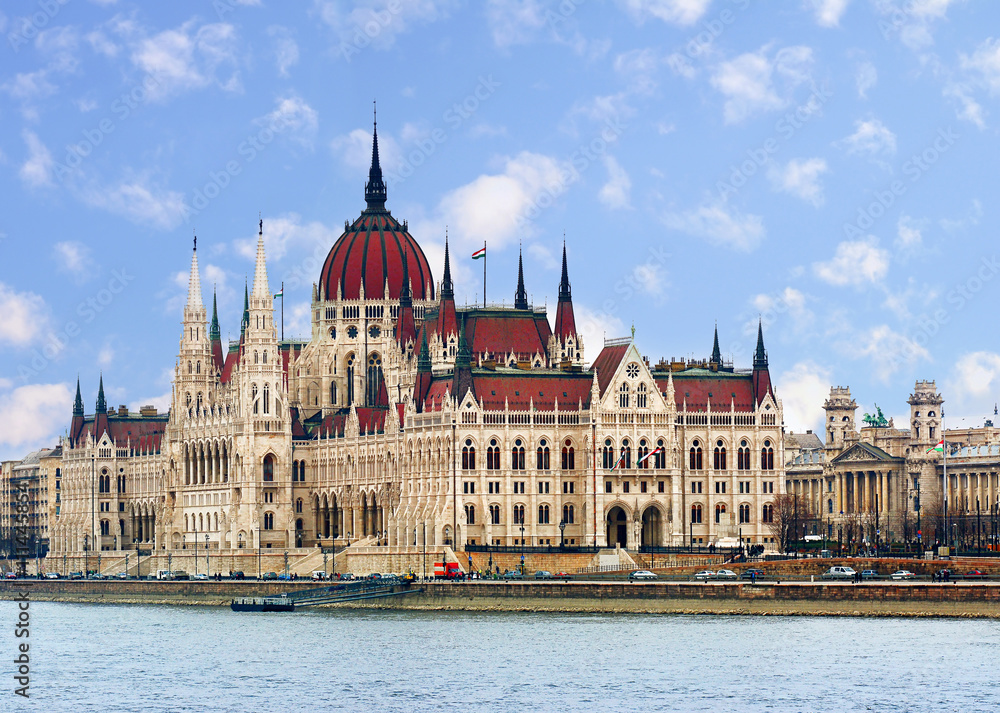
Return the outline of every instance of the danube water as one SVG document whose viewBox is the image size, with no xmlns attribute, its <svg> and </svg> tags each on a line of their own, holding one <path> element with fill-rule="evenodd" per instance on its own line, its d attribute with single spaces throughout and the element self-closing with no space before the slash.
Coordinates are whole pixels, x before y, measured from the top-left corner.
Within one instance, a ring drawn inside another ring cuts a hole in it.
<svg viewBox="0 0 1000 713">
<path fill-rule="evenodd" d="M 992 620 L 745 616 L 609 615 L 321 610 L 286 613 L 233 613 L 227 608 L 39 603 L 30 604 L 30 700 L 13 695 L 15 604 L 0 601 L 0 621 L 4 635 L 0 711 L 278 711 L 600 711 L 1000 711 L 1000 623 Z"/>
</svg>

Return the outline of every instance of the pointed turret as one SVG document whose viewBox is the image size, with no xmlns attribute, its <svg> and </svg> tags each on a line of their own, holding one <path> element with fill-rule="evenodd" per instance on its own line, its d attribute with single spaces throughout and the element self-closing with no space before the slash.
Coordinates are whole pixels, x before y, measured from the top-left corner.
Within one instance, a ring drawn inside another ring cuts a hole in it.
<svg viewBox="0 0 1000 713">
<path fill-rule="evenodd" d="M 560 282 L 554 334 L 562 342 L 571 337 L 575 340 L 577 336 L 574 311 L 572 303 L 571 290 L 568 274 L 566 247 L 564 242 L 562 260 L 562 273 Z"/>
<path fill-rule="evenodd" d="M 372 156 L 368 182 L 365 186 L 365 198 L 369 211 L 376 210 L 380 211 L 384 210 L 387 197 L 386 185 L 383 178 L 379 160 L 377 133 L 377 114 L 373 123 L 373 137 Z"/>
<path fill-rule="evenodd" d="M 412 299 L 408 268 L 408 255 L 404 249 L 402 265 L 403 269 L 403 282 L 400 294 L 400 300 L 396 334 L 398 343 L 404 351 L 407 344 L 416 341 L 416 330 L 413 312 Z"/>
<path fill-rule="evenodd" d="M 99 389 L 96 405 L 96 413 L 98 414 L 107 413 L 107 407 L 103 384 L 103 375 L 100 376 Z"/>
<path fill-rule="evenodd" d="M 472 377 L 472 353 L 466 338 L 465 319 L 464 314 L 460 324 L 458 348 L 453 376 L 453 382 L 451 393 L 456 399 L 463 399 L 468 391 L 472 389 L 475 398 L 474 383 Z"/>
<path fill-rule="evenodd" d="M 259 225 L 259 231 L 257 249 L 255 270 L 254 289 L 251 295 L 256 299 L 268 299 L 271 295 L 269 288 L 266 266 L 264 243 L 262 231 L 263 222 L 261 218 Z"/>
<path fill-rule="evenodd" d="M 247 284 L 245 281 L 245 295 L 243 316 L 241 322 L 241 342 L 242 340 L 249 322 L 249 293 Z"/>
<path fill-rule="evenodd" d="M 762 402 L 766 395 L 773 392 L 769 373 L 767 355 L 764 345 L 762 330 L 762 321 L 759 321 L 757 344 L 753 364 L 752 378 L 755 402 L 758 404 Z"/>
<path fill-rule="evenodd" d="M 79 377 L 78 377 L 76 389 L 76 393 L 73 410 L 73 416 L 84 416 L 84 407 L 81 392 Z"/>
<path fill-rule="evenodd" d="M 197 239 L 195 236 L 192 257 L 191 267 L 189 275 L 189 289 L 187 301 L 187 307 L 193 310 L 203 307 L 201 291 L 200 274 L 197 256 L 197 249 L 196 247 Z"/>
<path fill-rule="evenodd" d="M 712 355 L 709 364 L 715 366 L 717 370 L 722 364 L 721 353 L 719 342 L 717 325 L 716 324 L 714 335 L 714 341 Z"/>
<path fill-rule="evenodd" d="M 99 390 L 97 398 L 93 432 L 94 438 L 98 440 L 102 437 L 105 432 L 109 431 L 109 422 L 107 405 L 104 392 L 103 383 L 103 375 L 101 375 Z"/>
<path fill-rule="evenodd" d="M 436 331 L 442 343 L 446 343 L 449 336 L 457 332 L 457 323 L 454 299 L 454 292 L 451 274 L 448 236 L 446 235 L 444 270 L 440 293 L 440 305 Z"/>
<path fill-rule="evenodd" d="M 417 372 L 413 395 L 414 405 L 417 412 L 422 412 L 424 403 L 430 388 L 432 380 L 430 353 L 426 337 L 426 331 L 421 329 L 421 341 L 419 355 L 417 363 Z"/>
<path fill-rule="evenodd" d="M 213 364 L 217 373 L 222 371 L 224 367 L 224 359 L 221 340 L 221 332 L 218 319 L 217 306 L 217 297 L 213 289 L 213 311 L 209 335 L 211 346 Z"/>
<path fill-rule="evenodd" d="M 69 439 L 74 448 L 78 445 L 78 441 L 84 427 L 85 418 L 84 413 L 84 406 L 81 393 L 79 377 L 78 376 L 76 395 L 74 403 L 72 420 L 69 435 Z"/>
<path fill-rule="evenodd" d="M 527 294 L 525 289 L 523 271 L 523 260 L 521 251 L 519 249 L 518 276 L 518 281 L 514 301 L 514 308 L 525 310 L 529 308 Z"/>
<path fill-rule="evenodd" d="M 454 291 L 450 265 L 449 246 L 449 242 L 446 234 L 446 239 L 443 277 L 441 287 L 441 295 L 442 299 L 454 299 Z"/>
</svg>

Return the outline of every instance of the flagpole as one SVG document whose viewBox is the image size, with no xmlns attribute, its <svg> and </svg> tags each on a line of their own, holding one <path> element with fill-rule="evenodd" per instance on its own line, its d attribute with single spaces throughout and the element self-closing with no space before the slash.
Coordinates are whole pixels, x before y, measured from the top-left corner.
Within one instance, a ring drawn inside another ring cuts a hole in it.
<svg viewBox="0 0 1000 713">
<path fill-rule="evenodd" d="M 947 453 L 946 430 L 944 410 L 942 408 L 942 443 L 943 465 L 943 471 L 942 492 L 944 512 L 945 542 L 948 543 L 948 527 L 947 512 L 948 508 L 947 489 L 948 482 L 947 469 Z"/>
<path fill-rule="evenodd" d="M 487 305 L 486 290 L 486 258 L 487 260 L 486 251 L 486 242 L 484 239 L 484 253 L 483 257 L 484 277 L 484 310 Z"/>
<path fill-rule="evenodd" d="M 282 301 L 281 310 L 281 337 L 282 343 L 284 339 L 283 330 L 283 305 L 284 301 L 283 292 L 283 280 L 281 286 L 281 297 Z"/>
</svg>

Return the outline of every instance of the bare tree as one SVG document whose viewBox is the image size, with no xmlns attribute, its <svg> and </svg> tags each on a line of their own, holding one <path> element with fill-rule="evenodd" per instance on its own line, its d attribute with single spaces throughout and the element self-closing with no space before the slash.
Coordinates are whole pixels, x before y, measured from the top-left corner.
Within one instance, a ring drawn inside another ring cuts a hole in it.
<svg viewBox="0 0 1000 713">
<path fill-rule="evenodd" d="M 812 516 L 809 506 L 808 501 L 801 496 L 792 494 L 782 494 L 775 497 L 773 504 L 773 519 L 768 525 L 771 534 L 778 545 L 781 552 L 786 552 L 791 544 L 800 538 L 804 527 Z"/>
</svg>

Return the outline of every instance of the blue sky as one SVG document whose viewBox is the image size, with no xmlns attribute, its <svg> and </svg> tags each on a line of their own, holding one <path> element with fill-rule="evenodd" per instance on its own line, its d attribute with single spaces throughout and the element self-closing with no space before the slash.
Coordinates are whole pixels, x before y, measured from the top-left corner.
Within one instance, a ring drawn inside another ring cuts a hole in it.
<svg viewBox="0 0 1000 713">
<path fill-rule="evenodd" d="M 915 379 L 936 379 L 952 425 L 982 423 L 1000 397 L 1000 341 L 993 320 L 1000 260 L 992 235 L 1000 80 L 1000 5 L 969 0 L 790 0 L 781 4 L 739 0 L 376 0 L 287 3 L 264 0 L 152 3 L 105 0 L 5 4 L 0 14 L 0 193 L 0 255 L 0 459 L 56 442 L 68 425 L 77 374 L 90 412 L 102 370 L 110 404 L 167 406 L 193 234 L 197 230 L 206 304 L 216 286 L 224 338 L 236 336 L 259 215 L 263 215 L 272 290 L 285 283 L 285 335 L 307 337 L 309 289 L 330 246 L 361 209 L 370 148 L 372 101 L 378 99 L 380 142 L 392 214 L 407 221 L 440 276 L 446 225 L 454 248 L 458 301 L 471 303 L 482 295 L 480 265 L 467 257 L 487 241 L 489 301 L 513 300 L 518 243 L 524 247 L 527 288 L 535 304 L 556 303 L 559 251 L 565 234 L 577 315 L 592 360 L 606 337 L 625 336 L 634 323 L 638 347 L 651 358 L 708 356 L 717 322 L 724 353 L 738 366 L 749 367 L 758 317 L 763 319 L 771 369 L 790 429 L 818 428 L 830 384 L 849 385 L 864 412 L 877 402 L 900 426 Z"/>
</svg>

